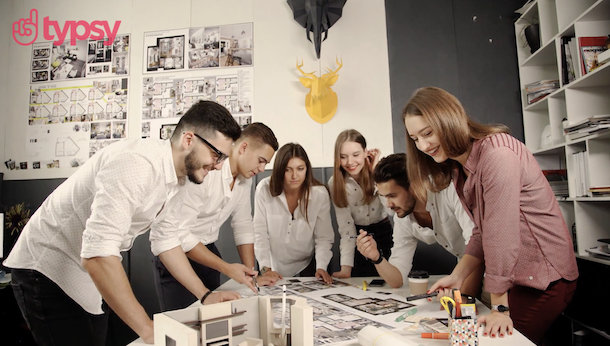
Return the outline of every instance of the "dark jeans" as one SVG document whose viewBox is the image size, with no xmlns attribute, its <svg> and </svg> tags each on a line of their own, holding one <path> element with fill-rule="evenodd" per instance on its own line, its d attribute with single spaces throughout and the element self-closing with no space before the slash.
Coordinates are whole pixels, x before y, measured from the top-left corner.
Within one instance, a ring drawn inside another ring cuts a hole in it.
<svg viewBox="0 0 610 346">
<path fill-rule="evenodd" d="M 198 299 L 173 277 L 166 268 L 158 257 L 153 257 L 153 274 L 161 311 L 166 311 L 186 308 Z M 209 290 L 214 290 L 220 286 L 220 273 L 212 268 L 207 267 L 189 259 L 189 261 L 195 272 Z M 212 243 L 207 245 L 207 248 L 219 257 L 222 258 L 216 246 Z"/>
<path fill-rule="evenodd" d="M 103 306 L 104 314 L 100 315 L 94 315 L 87 312 L 66 294 L 63 290 L 47 277 L 35 270 L 13 269 L 11 285 L 17 302 L 24 318 L 38 346 L 56 345 L 61 346 L 75 346 L 90 345 L 101 346 L 105 345 L 108 322 L 108 307 L 104 302 Z"/>
<path fill-rule="evenodd" d="M 393 245 L 393 229 L 388 217 L 380 222 L 366 226 L 356 225 L 356 231 L 359 235 L 361 230 L 367 231 L 367 233 L 373 233 L 373 237 L 377 244 L 378 248 L 382 250 L 384 258 L 389 259 Z M 352 270 L 351 277 L 379 276 L 374 264 L 369 261 L 356 249 L 355 251 L 354 266 Z"/>
<path fill-rule="evenodd" d="M 577 286 L 576 281 L 567 281 L 562 279 L 551 283 L 545 291 L 541 291 L 530 287 L 518 286 L 512 287 L 509 292 L 509 297 L 510 315 L 513 321 L 514 327 L 537 345 L 541 345 L 546 332 L 554 321 L 565 309 L 573 297 Z"/>
</svg>

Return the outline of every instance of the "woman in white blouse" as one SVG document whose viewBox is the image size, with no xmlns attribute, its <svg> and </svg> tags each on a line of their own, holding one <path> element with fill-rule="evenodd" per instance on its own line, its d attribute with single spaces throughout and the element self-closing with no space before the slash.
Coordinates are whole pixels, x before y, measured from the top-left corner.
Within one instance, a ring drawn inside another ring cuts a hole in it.
<svg viewBox="0 0 610 346">
<path fill-rule="evenodd" d="M 335 153 L 334 174 L 328 181 L 336 213 L 340 237 L 341 270 L 332 274 L 338 278 L 347 278 L 353 276 L 377 276 L 378 274 L 373 263 L 356 250 L 356 240 L 359 230 L 363 230 L 373 236 L 384 258 L 388 259 L 393 245 L 392 234 L 392 227 L 385 210 L 375 189 L 372 172 L 379 158 L 379 149 L 367 150 L 366 141 L 362 134 L 352 129 L 341 132 L 338 136 L 335 145 Z"/>
<path fill-rule="evenodd" d="M 310 265 L 315 253 L 316 277 L 332 284 L 332 279 L 326 270 L 332 257 L 332 245 L 334 241 L 334 232 L 331 224 L 330 211 L 330 198 L 327 188 L 314 178 L 310 162 L 304 149 L 297 143 L 289 143 L 278 149 L 271 177 L 265 178 L 257 185 L 255 199 L 254 227 L 255 231 L 255 254 L 259 264 L 261 274 L 280 278 L 284 276 L 304 276 L 314 274 L 303 271 Z"/>
</svg>

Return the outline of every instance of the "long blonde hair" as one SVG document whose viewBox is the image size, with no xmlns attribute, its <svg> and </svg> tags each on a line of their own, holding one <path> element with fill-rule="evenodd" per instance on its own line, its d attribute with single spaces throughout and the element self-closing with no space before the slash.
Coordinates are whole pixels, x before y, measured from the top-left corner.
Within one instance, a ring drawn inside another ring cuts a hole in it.
<svg viewBox="0 0 610 346">
<path fill-rule="evenodd" d="M 341 167 L 341 147 L 346 142 L 355 142 L 360 144 L 364 150 L 365 160 L 364 166 L 361 171 L 360 178 L 358 182 L 364 193 L 362 202 L 367 205 L 371 203 L 375 197 L 374 181 L 373 180 L 369 160 L 366 159 L 366 140 L 358 130 L 351 129 L 343 131 L 339 134 L 336 140 L 335 147 L 334 161 L 333 184 L 331 192 L 332 200 L 337 207 L 344 208 L 348 206 L 347 195 L 345 187 L 345 178 L 348 173 Z"/>
<path fill-rule="evenodd" d="M 449 158 L 457 157 L 467 152 L 472 146 L 474 140 L 481 139 L 496 133 L 509 133 L 509 128 L 501 124 L 482 124 L 477 122 L 469 117 L 460 102 L 456 97 L 442 89 L 434 87 L 425 87 L 416 90 L 402 111 L 403 125 L 406 118 L 412 116 L 422 116 L 432 129 L 433 133 L 438 136 L 441 147 Z M 453 168 L 459 166 L 458 162 L 451 159 L 439 164 L 428 155 L 417 149 L 416 145 L 407 132 L 406 148 L 407 156 L 407 172 L 415 195 L 422 200 L 426 195 L 426 189 L 437 193 L 449 185 Z"/>
</svg>

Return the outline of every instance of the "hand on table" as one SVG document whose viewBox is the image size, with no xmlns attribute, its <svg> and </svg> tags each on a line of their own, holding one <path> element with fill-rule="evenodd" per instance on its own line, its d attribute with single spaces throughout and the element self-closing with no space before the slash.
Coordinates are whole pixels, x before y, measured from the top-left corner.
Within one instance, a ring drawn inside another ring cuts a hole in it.
<svg viewBox="0 0 610 346">
<path fill-rule="evenodd" d="M 334 283 L 333 282 L 333 280 L 326 270 L 320 268 L 316 270 L 315 277 L 319 279 L 322 279 L 325 283 L 330 284 Z"/>
<path fill-rule="evenodd" d="M 228 301 L 239 299 L 242 297 L 239 293 L 231 291 L 217 291 L 212 293 L 204 300 L 203 304 L 206 305 Z"/>
<path fill-rule="evenodd" d="M 376 242 L 372 236 L 368 236 L 368 234 L 366 231 L 360 230 L 360 233 L 357 238 L 357 248 L 360 253 L 365 257 L 374 261 L 378 260 L 380 255 Z"/>
<path fill-rule="evenodd" d="M 509 315 L 502 313 L 498 311 L 492 311 L 491 314 L 479 317 L 478 321 L 478 325 L 485 324 L 485 328 L 482 336 L 489 336 L 493 338 L 497 336 L 499 337 L 503 337 L 506 335 L 512 335 L 513 331 L 513 322 Z"/>
<path fill-rule="evenodd" d="M 282 275 L 281 275 L 275 271 L 271 270 L 266 271 L 261 277 L 270 278 L 270 279 L 274 279 L 275 281 L 283 279 Z"/>
<path fill-rule="evenodd" d="M 232 263 L 234 264 L 229 264 L 227 268 L 223 273 L 238 283 L 243 284 L 249 287 L 254 293 L 259 293 L 255 286 L 253 282 L 252 276 L 257 275 L 257 272 L 249 268 L 242 264 L 236 263 Z"/>
<path fill-rule="evenodd" d="M 278 278 L 274 276 L 270 276 L 260 275 L 261 276 L 257 276 L 257 282 L 259 286 L 271 286 L 275 285 L 278 280 Z"/>
<path fill-rule="evenodd" d="M 351 276 L 352 267 L 350 266 L 342 265 L 341 268 L 341 270 L 332 274 L 332 277 L 337 278 L 350 278 Z"/>
</svg>

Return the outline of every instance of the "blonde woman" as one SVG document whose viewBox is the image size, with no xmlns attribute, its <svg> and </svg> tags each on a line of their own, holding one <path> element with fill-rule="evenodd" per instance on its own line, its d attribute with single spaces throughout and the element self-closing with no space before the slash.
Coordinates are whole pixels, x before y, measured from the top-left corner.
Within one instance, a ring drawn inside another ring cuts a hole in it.
<svg viewBox="0 0 610 346">
<path fill-rule="evenodd" d="M 332 274 L 338 278 L 347 278 L 353 276 L 378 276 L 374 262 L 363 256 L 356 250 L 356 239 L 360 230 L 364 230 L 374 238 L 382 255 L 379 260 L 388 259 L 393 245 L 392 234 L 392 226 L 382 203 L 375 189 L 372 171 L 379 158 L 379 149 L 367 150 L 366 141 L 362 134 L 352 129 L 341 132 L 338 136 L 335 145 L 335 153 L 334 174 L 328 181 L 336 214 L 340 237 L 341 270 Z"/>
</svg>

